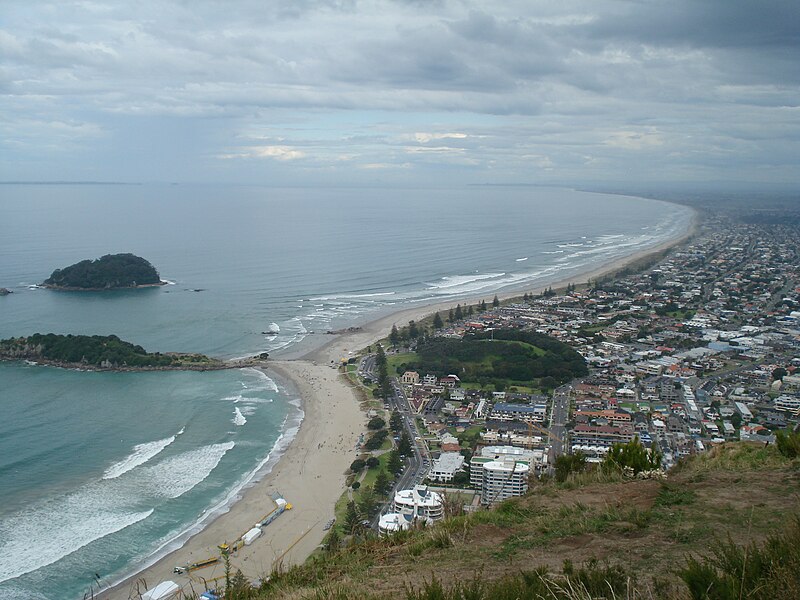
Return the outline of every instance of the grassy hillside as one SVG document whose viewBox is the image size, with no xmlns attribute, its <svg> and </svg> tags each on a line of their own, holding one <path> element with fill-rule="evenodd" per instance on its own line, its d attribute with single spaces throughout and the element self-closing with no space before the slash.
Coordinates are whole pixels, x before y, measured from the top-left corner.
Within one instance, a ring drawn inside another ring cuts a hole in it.
<svg viewBox="0 0 800 600">
<path fill-rule="evenodd" d="M 666 480 L 626 480 L 597 473 L 582 474 L 563 483 L 539 483 L 528 496 L 503 503 L 495 510 L 453 517 L 430 529 L 402 533 L 386 540 L 368 539 L 313 557 L 304 565 L 275 573 L 260 591 L 241 591 L 240 598 L 445 598 L 720 598 L 769 598 L 778 584 L 784 597 L 800 597 L 800 528 L 797 521 L 800 487 L 800 462 L 782 457 L 774 447 L 730 443 L 678 466 Z M 764 549 L 760 550 L 768 536 L 777 536 Z M 746 590 L 740 595 L 737 586 L 744 582 Z M 747 565 L 742 581 L 740 563 Z M 684 578 L 696 588 L 693 595 Z"/>
</svg>

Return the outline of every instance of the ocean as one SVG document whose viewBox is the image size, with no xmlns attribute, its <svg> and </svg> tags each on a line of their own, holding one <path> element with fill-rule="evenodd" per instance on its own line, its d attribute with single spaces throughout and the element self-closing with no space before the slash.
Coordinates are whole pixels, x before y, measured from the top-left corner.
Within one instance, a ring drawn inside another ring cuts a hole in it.
<svg viewBox="0 0 800 600">
<path fill-rule="evenodd" d="M 329 189 L 164 185 L 1 185 L 0 190 L 0 285 L 14 292 L 0 299 L 0 339 L 36 333 L 113 334 L 153 351 L 193 351 L 229 359 L 266 351 L 277 357 L 325 343 L 327 331 L 358 324 L 407 306 L 483 296 L 488 301 L 499 291 L 540 286 L 579 273 L 662 242 L 686 230 L 693 214 L 688 208 L 652 200 L 552 188 L 475 186 L 458 189 Z M 0 596 L 45 599 L 81 598 L 99 579 L 105 587 L 170 549 L 229 504 L 248 482 L 267 475 L 303 417 L 295 392 L 253 369 L 208 372 L 94 373 L 7 362 L 0 367 Z M 108 292 L 56 292 L 35 287 L 54 270 L 87 258 L 128 251 L 150 260 L 170 285 L 148 289 Z"/>
</svg>

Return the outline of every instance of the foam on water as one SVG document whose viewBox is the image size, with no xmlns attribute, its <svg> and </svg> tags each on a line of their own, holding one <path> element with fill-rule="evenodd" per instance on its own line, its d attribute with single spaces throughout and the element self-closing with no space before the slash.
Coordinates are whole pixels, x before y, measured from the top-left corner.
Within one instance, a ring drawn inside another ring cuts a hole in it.
<svg viewBox="0 0 800 600">
<path fill-rule="evenodd" d="M 134 447 L 132 453 L 122 460 L 109 467 L 103 475 L 103 479 L 111 479 L 116 478 L 129 471 L 147 462 L 160 453 L 167 447 L 175 441 L 176 436 L 171 437 L 147 443 L 139 444 Z M 177 435 L 179 435 L 184 431 L 182 430 Z"/>
<path fill-rule="evenodd" d="M 217 466 L 226 453 L 235 446 L 235 442 L 230 442 L 210 445 L 186 452 L 164 460 L 159 463 L 138 470 L 132 473 L 135 477 L 127 482 L 130 488 L 151 497 L 176 498 L 184 494 L 205 480 Z"/>
<path fill-rule="evenodd" d="M 390 292 L 356 293 L 352 294 L 341 294 L 317 297 L 310 298 L 309 301 L 328 301 L 370 298 L 377 297 L 390 296 L 396 293 L 392 291 Z"/>
<path fill-rule="evenodd" d="M 428 289 L 445 290 L 453 288 L 461 288 L 467 286 L 472 283 L 484 280 L 496 279 L 505 275 L 504 271 L 499 273 L 476 274 L 470 275 L 463 275 L 445 276 L 438 282 L 428 284 Z"/>
<path fill-rule="evenodd" d="M 295 398 L 287 402 L 296 409 L 293 414 L 287 414 L 281 425 L 281 432 L 267 455 L 253 470 L 248 473 L 234 486 L 226 497 L 215 505 L 204 511 L 202 515 L 193 523 L 181 531 L 162 539 L 156 549 L 140 567 L 145 568 L 153 564 L 170 552 L 179 548 L 188 537 L 201 530 L 205 524 L 223 511 L 240 497 L 242 489 L 260 480 L 270 473 L 272 469 L 297 435 L 304 416 L 301 399 Z M 121 583 L 122 579 L 112 582 L 112 586 Z M 230 445 L 231 449 L 234 445 L 231 441 Z"/>
<path fill-rule="evenodd" d="M 57 561 L 94 541 L 119 531 L 150 516 L 154 510 L 132 511 L 116 502 L 109 504 L 107 494 L 92 494 L 93 485 L 68 496 L 29 507 L 23 512 L 5 519 L 0 524 L 0 555 L 4 556 L 0 564 L 0 582 L 32 572 Z"/>
<path fill-rule="evenodd" d="M 528 257 L 521 257 L 523 258 L 519 258 L 515 259 L 515 262 L 520 262 L 527 261 L 528 259 Z"/>
<path fill-rule="evenodd" d="M 234 425 L 238 426 L 242 426 L 246 424 L 247 420 L 240 410 L 237 406 L 234 410 L 234 416 L 231 420 Z"/>
</svg>

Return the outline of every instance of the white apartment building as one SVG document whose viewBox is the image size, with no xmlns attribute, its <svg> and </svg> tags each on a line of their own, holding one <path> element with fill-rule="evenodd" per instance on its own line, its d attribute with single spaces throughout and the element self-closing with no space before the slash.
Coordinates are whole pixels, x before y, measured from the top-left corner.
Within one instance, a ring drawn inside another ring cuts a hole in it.
<svg viewBox="0 0 800 600">
<path fill-rule="evenodd" d="M 527 463 L 517 460 L 511 457 L 507 457 L 503 459 L 491 461 L 483 465 L 483 475 L 481 489 L 481 503 L 490 504 L 504 500 L 508 498 L 523 495 L 527 492 L 530 467 Z"/>
<path fill-rule="evenodd" d="M 427 486 L 421 485 L 417 485 L 413 489 L 401 490 L 396 493 L 394 497 L 394 510 L 397 514 L 411 516 L 411 520 L 418 519 L 423 519 L 427 521 L 435 521 L 443 518 L 443 500 L 440 494 L 429 490 Z"/>
<path fill-rule="evenodd" d="M 527 492 L 527 484 L 530 473 L 531 465 L 537 461 L 537 451 L 510 446 L 488 446 L 481 449 L 481 455 L 473 456 L 470 462 L 470 481 L 473 486 L 481 490 L 481 496 L 483 504 L 488 504 L 500 501 L 513 496 L 520 496 Z M 539 453 L 540 460 L 543 453 Z"/>
</svg>

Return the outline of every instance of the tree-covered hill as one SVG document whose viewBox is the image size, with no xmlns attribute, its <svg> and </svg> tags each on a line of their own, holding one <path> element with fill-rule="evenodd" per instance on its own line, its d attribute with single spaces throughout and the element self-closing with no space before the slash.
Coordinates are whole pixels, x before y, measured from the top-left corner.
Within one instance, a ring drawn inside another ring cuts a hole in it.
<svg viewBox="0 0 800 600">
<path fill-rule="evenodd" d="M 463 340 L 437 337 L 428 339 L 417 347 L 418 362 L 411 363 L 407 367 L 438 375 L 456 374 L 465 382 L 493 382 L 500 381 L 523 384 L 547 377 L 561 383 L 586 374 L 587 370 L 584 359 L 568 345 L 543 334 L 510 329 L 464 336 Z"/>
<path fill-rule="evenodd" d="M 84 260 L 64 268 L 55 270 L 48 279 L 43 282 L 45 286 L 59 289 L 92 290 L 126 288 L 156 285 L 162 284 L 158 271 L 147 260 L 129 253 L 106 255 L 94 260 Z"/>
<path fill-rule="evenodd" d="M 149 353 L 141 347 L 122 340 L 115 335 L 101 336 L 42 334 L 37 333 L 28 337 L 13 338 L 0 340 L 0 359 L 40 361 L 65 366 L 81 366 L 99 368 L 165 368 L 182 369 L 221 368 L 221 362 L 200 354 L 175 354 Z"/>
</svg>

